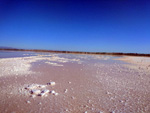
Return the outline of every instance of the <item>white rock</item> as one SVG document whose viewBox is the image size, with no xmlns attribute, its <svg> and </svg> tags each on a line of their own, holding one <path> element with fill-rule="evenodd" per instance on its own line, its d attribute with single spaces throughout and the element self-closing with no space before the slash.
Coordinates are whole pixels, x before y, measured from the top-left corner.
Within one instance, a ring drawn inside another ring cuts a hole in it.
<svg viewBox="0 0 150 113">
<path fill-rule="evenodd" d="M 35 98 L 37 96 L 35 95 L 31 95 L 32 98 Z"/>
<path fill-rule="evenodd" d="M 44 97 L 42 96 L 46 96 L 46 93 L 40 93 L 39 96 Z"/>
<path fill-rule="evenodd" d="M 106 94 L 110 95 L 111 93 L 107 91 Z"/>
<path fill-rule="evenodd" d="M 68 111 L 68 109 L 64 110 L 67 111 Z"/>
<path fill-rule="evenodd" d="M 30 93 L 37 95 L 41 93 L 41 90 L 37 90 L 35 89 L 30 91 L 32 92 Z"/>
<path fill-rule="evenodd" d="M 59 95 L 57 94 L 59 93 L 54 93 L 55 96 Z"/>
<path fill-rule="evenodd" d="M 47 84 L 53 86 L 57 83 L 54 82 L 50 82 Z"/>
<path fill-rule="evenodd" d="M 41 105 L 43 103 L 39 102 L 38 105 Z"/>
<path fill-rule="evenodd" d="M 91 100 L 88 100 L 88 103 L 91 103 Z"/>
<path fill-rule="evenodd" d="M 42 93 L 49 93 L 49 90 L 47 89 L 43 90 L 42 89 Z"/>
<path fill-rule="evenodd" d="M 39 85 L 39 88 L 45 88 L 47 86 L 45 85 Z"/>
<path fill-rule="evenodd" d="M 68 91 L 68 89 L 64 89 L 66 90 L 63 92 L 67 93 Z"/>
<path fill-rule="evenodd" d="M 75 97 L 73 96 L 70 98 L 75 99 Z"/>
<path fill-rule="evenodd" d="M 49 92 L 52 94 L 55 94 L 55 91 L 53 90 Z"/>
<path fill-rule="evenodd" d="M 103 113 L 101 110 L 99 113 Z"/>
<path fill-rule="evenodd" d="M 28 101 L 26 102 L 29 104 L 32 102 Z"/>
</svg>

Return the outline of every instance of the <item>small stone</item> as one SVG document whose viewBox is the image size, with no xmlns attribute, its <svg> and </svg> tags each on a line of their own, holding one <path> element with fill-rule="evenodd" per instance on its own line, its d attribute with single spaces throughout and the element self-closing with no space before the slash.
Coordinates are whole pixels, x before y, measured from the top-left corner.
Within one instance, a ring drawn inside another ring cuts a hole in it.
<svg viewBox="0 0 150 113">
<path fill-rule="evenodd" d="M 73 96 L 70 98 L 75 99 L 75 97 Z"/>
<path fill-rule="evenodd" d="M 110 95 L 111 93 L 107 91 L 106 94 Z"/>
<path fill-rule="evenodd" d="M 53 82 L 50 82 L 46 84 L 53 86 L 57 83 Z"/>
<path fill-rule="evenodd" d="M 88 103 L 91 103 L 91 100 L 88 100 Z"/>
<path fill-rule="evenodd" d="M 36 84 L 32 84 L 27 87 L 25 87 L 25 89 L 30 90 L 37 88 L 39 86 Z"/>
<path fill-rule="evenodd" d="M 41 93 L 37 96 L 42 96 L 40 97 L 46 96 L 46 93 Z"/>
<path fill-rule="evenodd" d="M 41 92 L 42 93 L 48 93 L 49 91 L 50 90 L 46 89 Z"/>
<path fill-rule="evenodd" d="M 101 111 L 99 111 L 99 113 L 104 113 Z"/>
<path fill-rule="evenodd" d="M 43 85 L 39 85 L 39 88 L 45 88 L 47 86 Z"/>
<path fill-rule="evenodd" d="M 12 112 L 10 113 L 17 113 L 14 111 Z"/>
<path fill-rule="evenodd" d="M 70 84 L 71 84 L 71 82 L 67 82 Z"/>
<path fill-rule="evenodd" d="M 53 90 L 49 92 L 52 94 L 54 94 L 56 92 Z"/>
<path fill-rule="evenodd" d="M 29 104 L 32 102 L 28 101 L 26 102 Z"/>
<path fill-rule="evenodd" d="M 82 106 L 85 107 L 89 107 L 86 105 Z"/>
<path fill-rule="evenodd" d="M 31 94 L 39 95 L 41 92 L 41 90 L 31 90 Z"/>
<path fill-rule="evenodd" d="M 125 101 L 121 100 L 119 101 L 122 103 Z"/>
<path fill-rule="evenodd" d="M 38 105 L 41 105 L 43 103 L 39 102 Z"/>
<path fill-rule="evenodd" d="M 54 93 L 55 96 L 59 95 L 57 94 L 59 93 Z"/>
<path fill-rule="evenodd" d="M 91 110 L 94 110 L 94 108 L 91 108 Z"/>
<path fill-rule="evenodd" d="M 68 111 L 68 109 L 64 110 L 67 111 Z"/>
<path fill-rule="evenodd" d="M 37 96 L 35 95 L 31 95 L 32 98 L 35 98 Z"/>
<path fill-rule="evenodd" d="M 68 89 L 64 89 L 66 90 L 63 92 L 67 93 L 68 91 Z"/>
</svg>

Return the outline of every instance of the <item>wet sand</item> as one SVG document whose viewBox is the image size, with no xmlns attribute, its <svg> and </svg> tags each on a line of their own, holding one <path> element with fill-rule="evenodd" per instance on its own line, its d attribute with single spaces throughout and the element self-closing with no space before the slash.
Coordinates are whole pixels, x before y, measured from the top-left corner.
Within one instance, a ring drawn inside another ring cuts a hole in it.
<svg viewBox="0 0 150 113">
<path fill-rule="evenodd" d="M 1 58 L 0 61 L 0 113 L 9 113 L 13 112 L 18 113 L 25 113 L 29 112 L 34 113 L 48 113 L 46 112 L 55 113 L 122 113 L 127 113 L 131 112 L 136 113 L 150 113 L 150 81 L 149 64 L 150 58 L 138 57 L 120 57 L 118 58 L 109 56 L 93 55 L 83 55 L 61 54 L 50 54 L 37 54 L 33 56 L 18 57 L 10 58 Z M 50 91 L 43 96 L 39 95 L 45 90 Z M 55 85 L 48 84 L 51 82 L 55 82 Z M 40 89 L 41 93 L 39 94 L 35 94 L 39 91 Z M 51 91 L 55 91 L 58 95 L 56 95 Z M 43 85 L 43 89 L 39 87 Z"/>
</svg>

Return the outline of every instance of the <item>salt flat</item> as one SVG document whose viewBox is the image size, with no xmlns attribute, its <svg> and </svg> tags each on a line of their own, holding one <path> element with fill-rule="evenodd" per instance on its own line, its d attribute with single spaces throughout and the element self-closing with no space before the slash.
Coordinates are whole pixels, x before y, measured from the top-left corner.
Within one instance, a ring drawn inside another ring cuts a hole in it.
<svg viewBox="0 0 150 113">
<path fill-rule="evenodd" d="M 27 54 L 25 51 L 23 56 L 6 58 L 1 58 L 0 61 L 0 112 L 3 113 L 11 113 L 9 112 L 24 113 L 31 112 L 35 113 L 40 112 L 45 113 L 49 112 L 56 113 L 122 113 L 127 113 L 131 112 L 136 113 L 149 113 L 150 111 L 150 58 L 142 57 L 116 57 L 112 56 L 90 55 L 77 55 L 69 54 L 39 53 L 35 53 Z"/>
</svg>

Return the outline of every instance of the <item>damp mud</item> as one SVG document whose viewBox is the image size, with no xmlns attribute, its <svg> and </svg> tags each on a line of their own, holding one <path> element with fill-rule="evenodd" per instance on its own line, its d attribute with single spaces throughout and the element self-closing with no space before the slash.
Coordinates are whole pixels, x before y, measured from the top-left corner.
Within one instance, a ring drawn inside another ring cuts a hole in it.
<svg viewBox="0 0 150 113">
<path fill-rule="evenodd" d="M 4 52 L 2 57 L 0 57 L 0 113 L 131 113 L 149 113 L 150 111 L 150 57 L 120 57 L 97 55 L 90 55 L 68 54 L 42 53 L 29 53 L 25 52 L 19 53 L 14 52 L 15 56 L 16 57 L 12 56 L 12 51 L 10 57 L 8 52 L 6 58 Z"/>
</svg>

